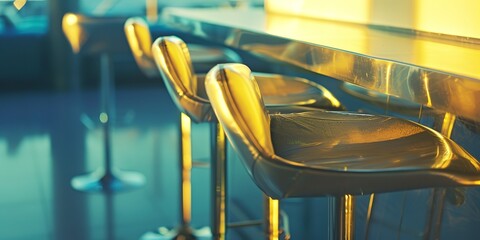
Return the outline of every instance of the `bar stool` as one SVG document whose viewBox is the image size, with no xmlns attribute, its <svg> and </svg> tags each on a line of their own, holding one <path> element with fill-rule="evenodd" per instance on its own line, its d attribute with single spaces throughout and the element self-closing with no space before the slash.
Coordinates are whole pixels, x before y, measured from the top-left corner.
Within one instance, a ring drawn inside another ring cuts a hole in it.
<svg viewBox="0 0 480 240">
<path fill-rule="evenodd" d="M 127 19 L 124 25 L 124 29 L 126 36 L 129 45 L 135 60 L 141 71 L 149 78 L 159 77 L 160 75 L 154 61 L 151 50 L 152 40 L 150 29 L 148 23 L 142 17 L 132 17 Z M 240 56 L 232 50 L 227 48 L 210 46 L 187 43 L 193 65 L 205 69 L 210 69 L 219 63 L 230 62 L 241 62 L 242 60 Z"/>
<path fill-rule="evenodd" d="M 223 131 L 218 123 L 212 110 L 204 89 L 204 76 L 195 75 L 187 45 L 180 39 L 173 36 L 157 38 L 152 47 L 153 56 L 167 88 L 174 102 L 181 112 L 182 155 L 183 173 L 188 172 L 191 164 L 190 139 L 189 132 L 191 120 L 197 123 L 209 122 L 212 127 L 212 184 L 212 232 L 214 239 L 225 239 L 226 223 L 226 164 L 225 160 L 226 152 L 225 139 Z M 328 90 L 317 84 L 304 79 L 271 74 L 256 74 L 259 80 L 259 87 L 265 96 L 270 110 L 275 112 L 292 111 L 304 111 L 311 108 L 317 108 L 342 110 L 343 106 Z M 190 188 L 188 175 L 182 181 L 182 186 Z M 182 229 L 188 226 L 188 219 L 184 219 Z"/>
<path fill-rule="evenodd" d="M 182 158 L 180 164 L 181 184 L 180 182 L 181 202 L 180 216 L 181 222 L 180 227 L 171 231 L 164 227 L 160 227 L 159 233 L 147 233 L 142 236 L 142 240 L 172 238 L 176 236 L 197 237 L 208 237 L 212 235 L 208 228 L 204 228 L 196 230 L 190 228 L 191 216 L 191 205 L 190 174 L 192 165 L 196 164 L 192 161 L 191 152 L 191 147 L 190 120 L 185 114 L 180 115 L 181 153 Z M 149 78 L 156 78 L 160 77 L 160 73 L 155 63 L 152 53 L 152 39 L 150 29 L 148 23 L 142 17 L 132 17 L 127 19 L 124 25 L 124 29 L 127 41 L 137 64 L 141 71 Z M 202 69 L 210 69 L 219 63 L 228 62 L 241 62 L 241 57 L 236 53 L 228 48 L 214 47 L 196 44 L 188 44 L 192 65 L 198 66 Z"/>
<path fill-rule="evenodd" d="M 77 14 L 68 13 L 64 15 L 62 22 L 62 28 L 75 54 L 85 56 L 98 56 L 100 59 L 100 82 L 101 105 L 99 118 L 102 125 L 104 152 L 104 166 L 91 174 L 74 177 L 71 182 L 72 187 L 77 190 L 90 192 L 103 191 L 109 192 L 130 189 L 139 187 L 143 185 L 145 181 L 144 176 L 139 173 L 116 170 L 112 167 L 111 154 L 110 123 L 115 115 L 112 111 L 112 97 L 114 89 L 111 55 L 120 52 L 125 52 L 128 46 L 123 35 L 122 27 L 126 19 L 120 18 L 89 17 Z"/>
<path fill-rule="evenodd" d="M 229 140 L 239 155 L 255 183 L 266 195 L 270 196 L 266 219 L 267 226 L 266 231 L 267 239 L 278 239 L 278 199 L 295 197 L 333 196 L 336 203 L 334 228 L 330 234 L 336 239 L 352 239 L 354 235 L 354 195 L 436 187 L 467 186 L 480 185 L 480 164 L 462 148 L 446 137 L 426 127 L 410 121 L 393 117 L 343 112 L 323 111 L 314 111 L 286 114 L 269 114 L 266 109 L 257 82 L 247 66 L 240 64 L 227 64 L 217 66 L 208 73 L 206 79 L 206 91 L 220 124 L 224 129 Z"/>
</svg>

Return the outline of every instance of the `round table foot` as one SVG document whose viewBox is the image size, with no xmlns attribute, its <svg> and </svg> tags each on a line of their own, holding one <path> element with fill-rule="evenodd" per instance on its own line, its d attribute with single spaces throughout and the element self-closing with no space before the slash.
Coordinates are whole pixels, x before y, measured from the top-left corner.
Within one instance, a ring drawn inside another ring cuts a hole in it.
<svg viewBox="0 0 480 240">
<path fill-rule="evenodd" d="M 175 229 L 170 230 L 165 227 L 161 227 L 155 232 L 148 232 L 142 235 L 140 239 L 143 240 L 162 240 L 167 239 L 172 240 L 170 239 L 187 240 L 208 240 L 212 239 L 212 235 L 209 227 L 204 227 L 200 229 L 194 229 L 190 227 L 186 226 Z"/>
<path fill-rule="evenodd" d="M 117 171 L 107 174 L 104 170 L 100 170 L 89 174 L 74 177 L 71 181 L 71 185 L 75 190 L 87 192 L 114 192 L 134 189 L 143 186 L 145 183 L 145 178 L 142 174 L 135 172 L 121 171 Z"/>
</svg>

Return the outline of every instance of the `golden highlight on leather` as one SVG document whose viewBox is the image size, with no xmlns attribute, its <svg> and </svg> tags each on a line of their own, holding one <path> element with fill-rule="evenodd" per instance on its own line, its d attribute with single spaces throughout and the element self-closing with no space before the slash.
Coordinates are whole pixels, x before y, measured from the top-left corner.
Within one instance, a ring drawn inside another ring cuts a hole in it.
<svg viewBox="0 0 480 240">
<path fill-rule="evenodd" d="M 239 153 L 256 183 L 266 194 L 274 198 L 376 193 L 430 187 L 441 187 L 480 184 L 480 163 L 454 142 L 435 131 L 411 121 L 392 117 L 343 112 L 313 111 L 298 113 L 269 115 L 265 112 L 257 110 L 245 111 L 252 108 L 261 109 L 262 102 L 255 90 L 256 81 L 247 67 L 241 64 L 224 64 L 216 67 L 207 74 L 206 83 L 206 91 L 219 121 L 223 125 L 230 142 Z M 257 132 L 262 125 L 265 129 Z M 326 182 L 337 184 L 320 184 Z"/>
<path fill-rule="evenodd" d="M 195 74 L 193 70 L 193 65 L 191 61 L 190 54 L 185 43 L 177 38 L 172 41 L 165 41 L 164 44 L 165 51 L 169 53 L 165 59 L 165 60 L 170 68 L 169 70 L 173 73 L 175 78 L 181 80 L 181 86 L 185 88 L 186 92 L 190 95 L 195 96 L 197 91 L 197 83 Z"/>
<path fill-rule="evenodd" d="M 248 69 L 241 69 L 238 74 L 231 74 L 231 72 L 224 72 L 224 78 L 228 80 L 228 82 L 222 86 L 222 92 L 226 93 L 226 98 L 233 102 L 234 99 L 238 101 L 236 105 L 234 114 L 232 118 L 236 119 L 241 128 L 245 130 L 244 133 L 250 137 L 261 148 L 264 153 L 273 153 L 272 141 L 270 137 L 269 130 L 270 119 L 263 103 L 258 85 L 254 85 L 252 81 L 242 81 L 243 78 L 250 79 L 248 78 L 253 78 L 246 70 Z M 250 116 L 259 116 L 252 122 Z M 248 68 L 244 65 L 239 65 L 239 68 Z"/>
<path fill-rule="evenodd" d="M 65 14 L 62 20 L 62 27 L 63 31 L 71 45 L 72 48 L 75 53 L 79 53 L 81 46 L 85 40 L 85 34 L 83 30 L 79 25 L 79 16 L 75 14 L 71 13 L 66 13 L 68 14 Z"/>
<path fill-rule="evenodd" d="M 144 19 L 139 17 L 129 18 L 125 23 L 124 28 L 127 40 L 135 60 L 140 69 L 144 72 L 145 76 L 152 77 L 158 76 L 158 71 L 156 68 L 151 51 L 152 40 L 148 24 Z"/>
<path fill-rule="evenodd" d="M 153 44 L 152 51 L 156 65 L 161 74 L 167 88 L 173 100 L 179 109 L 186 113 L 190 118 L 196 122 L 212 121 L 212 116 L 210 106 L 207 99 L 202 98 L 196 93 L 197 80 L 186 46 L 182 40 L 176 37 L 163 37 L 157 39 Z"/>
</svg>

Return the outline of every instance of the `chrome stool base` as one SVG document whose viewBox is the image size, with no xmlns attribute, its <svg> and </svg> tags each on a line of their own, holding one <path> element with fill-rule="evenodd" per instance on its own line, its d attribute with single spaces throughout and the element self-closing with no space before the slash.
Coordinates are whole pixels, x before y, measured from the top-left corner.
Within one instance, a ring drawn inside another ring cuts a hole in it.
<svg viewBox="0 0 480 240">
<path fill-rule="evenodd" d="M 89 174 L 77 176 L 72 179 L 71 182 L 72 187 L 76 190 L 86 192 L 114 192 L 134 189 L 143 186 L 145 183 L 145 177 L 141 174 L 136 172 L 124 171 L 115 171 L 115 173 L 110 173 L 106 172 L 102 169 L 101 169 Z"/>
<path fill-rule="evenodd" d="M 198 229 L 194 229 L 188 226 L 186 226 L 179 228 L 170 230 L 164 227 L 160 227 L 157 232 L 149 232 L 144 234 L 140 239 L 143 240 L 161 240 L 167 239 L 190 240 L 208 240 L 212 239 L 211 231 L 209 227 L 205 227 Z"/>
</svg>

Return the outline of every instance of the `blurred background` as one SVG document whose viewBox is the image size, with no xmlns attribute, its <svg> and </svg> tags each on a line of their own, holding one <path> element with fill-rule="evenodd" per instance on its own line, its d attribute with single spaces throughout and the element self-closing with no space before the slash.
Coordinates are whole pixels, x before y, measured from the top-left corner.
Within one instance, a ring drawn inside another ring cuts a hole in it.
<svg viewBox="0 0 480 240">
<path fill-rule="evenodd" d="M 112 96 L 111 132 L 112 160 L 116 168 L 137 171 L 145 176 L 146 184 L 138 189 L 113 193 L 87 193 L 74 190 L 69 183 L 73 177 L 96 170 L 103 164 L 105 151 L 102 138 L 103 134 L 98 116 L 101 111 L 102 96 L 100 92 L 100 58 L 94 55 L 74 53 L 62 30 L 62 17 L 69 11 L 94 17 L 127 19 L 136 16 L 145 17 L 148 1 L 114 0 L 97 1 L 29 0 L 19 11 L 11 1 L 1 0 L 0 5 L 0 239 L 10 240 L 45 239 L 67 240 L 108 239 L 138 239 L 145 233 L 163 226 L 173 228 L 179 224 L 179 186 L 178 175 L 179 161 L 178 110 L 171 100 L 160 78 L 150 78 L 144 75 L 137 66 L 127 45 L 110 56 L 115 90 Z M 367 238 L 365 227 L 369 196 L 357 197 L 356 232 L 357 239 L 426 239 L 433 235 L 443 239 L 477 239 L 480 233 L 480 196 L 478 188 L 447 189 L 445 201 L 439 204 L 432 199 L 436 189 L 427 189 L 377 195 Z M 233 48 L 254 71 L 272 72 L 304 77 L 321 83 L 331 91 L 349 110 L 402 117 L 435 128 L 446 113 L 418 108 L 414 114 L 395 111 L 389 107 L 362 100 L 342 90 L 340 81 L 289 65 L 256 56 Z M 283 219 L 294 239 L 327 239 L 328 219 L 328 198 L 282 199 Z M 229 221 L 259 220 L 262 215 L 262 194 L 251 180 L 231 149 L 229 149 Z M 209 195 L 210 169 L 200 164 L 192 172 L 192 225 L 197 228 L 208 226 L 210 203 Z M 480 143 L 479 124 L 472 120 L 456 118 L 451 137 L 474 156 L 480 158 Z M 165 7 L 204 7 L 232 8 L 241 5 L 238 1 L 220 0 L 158 0 L 156 8 L 160 16 Z M 193 156 L 208 164 L 210 131 L 209 125 L 193 124 Z M 150 27 L 153 38 L 164 35 L 176 35 L 188 43 L 199 43 L 212 46 L 216 44 L 173 28 L 159 20 Z M 261 225 L 231 229 L 227 239 L 262 239 Z M 104 29 L 112 42 L 125 41 L 122 29 Z M 441 208 L 443 215 L 438 219 L 432 219 L 432 208 Z M 263 0 L 250 0 L 247 5 L 260 8 L 264 7 Z"/>
</svg>

